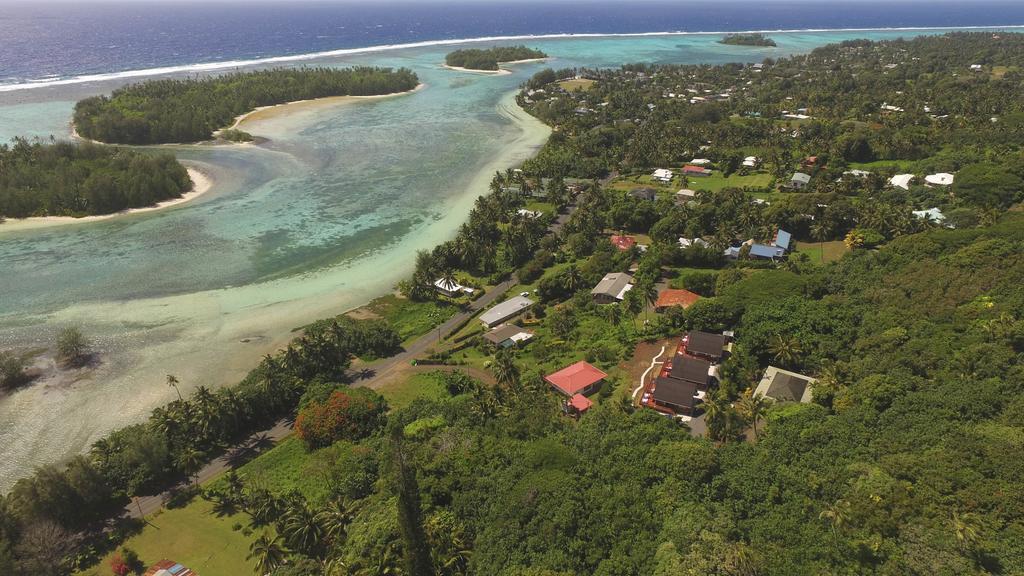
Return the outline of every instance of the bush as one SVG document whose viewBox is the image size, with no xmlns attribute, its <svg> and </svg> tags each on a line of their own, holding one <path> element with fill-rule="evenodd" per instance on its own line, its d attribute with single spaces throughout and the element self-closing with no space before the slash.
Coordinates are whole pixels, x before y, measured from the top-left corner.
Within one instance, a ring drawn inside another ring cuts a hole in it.
<svg viewBox="0 0 1024 576">
<path fill-rule="evenodd" d="M 371 390 L 362 388 L 335 391 L 325 402 L 312 402 L 298 414 L 295 425 L 296 434 L 304 443 L 308 450 L 327 446 L 340 439 L 357 440 L 370 434 L 382 424 L 387 407 L 383 397 Z"/>
<path fill-rule="evenodd" d="M 82 364 L 87 359 L 89 352 L 89 342 L 77 327 L 67 327 L 60 332 L 57 341 L 57 355 L 60 362 L 68 366 L 77 366 Z"/>
<path fill-rule="evenodd" d="M 12 389 L 25 383 L 28 378 L 25 372 L 26 362 L 24 358 L 5 352 L 0 352 L 0 391 L 7 389 Z"/>
</svg>

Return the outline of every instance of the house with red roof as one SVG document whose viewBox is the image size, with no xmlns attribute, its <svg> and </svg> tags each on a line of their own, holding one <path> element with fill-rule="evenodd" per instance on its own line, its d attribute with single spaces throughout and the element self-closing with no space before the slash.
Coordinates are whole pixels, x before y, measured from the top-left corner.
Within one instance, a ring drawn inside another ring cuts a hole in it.
<svg viewBox="0 0 1024 576">
<path fill-rule="evenodd" d="M 197 573 L 179 563 L 169 560 L 162 560 L 152 566 L 146 571 L 144 576 L 198 576 Z"/>
<path fill-rule="evenodd" d="M 690 306 L 700 299 L 699 295 L 693 292 L 683 289 L 665 289 L 659 295 L 655 305 L 655 310 L 660 313 L 672 307 L 680 307 L 684 309 Z"/>
<path fill-rule="evenodd" d="M 621 235 L 612 235 L 610 239 L 612 244 L 616 246 L 619 250 L 626 251 L 632 248 L 637 243 L 635 238 L 631 236 Z"/>
<path fill-rule="evenodd" d="M 567 409 L 579 415 L 583 414 L 591 408 L 592 402 L 587 398 L 581 394 L 576 394 L 567 402 Z"/>
<path fill-rule="evenodd" d="M 683 167 L 682 172 L 685 176 L 689 176 L 706 177 L 712 175 L 712 170 L 705 168 L 701 166 L 691 165 L 687 165 Z"/>
<path fill-rule="evenodd" d="M 597 391 L 607 378 L 607 374 L 585 361 L 580 361 L 554 373 L 545 376 L 545 380 L 558 392 L 571 399 L 578 395 L 586 396 Z"/>
</svg>

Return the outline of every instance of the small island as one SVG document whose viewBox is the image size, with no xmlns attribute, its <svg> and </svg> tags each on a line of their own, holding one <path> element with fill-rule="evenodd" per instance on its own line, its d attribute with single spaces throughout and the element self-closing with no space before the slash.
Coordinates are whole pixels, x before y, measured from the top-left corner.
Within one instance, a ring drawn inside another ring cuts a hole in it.
<svg viewBox="0 0 1024 576">
<path fill-rule="evenodd" d="M 487 49 L 460 49 L 446 55 L 446 65 L 453 68 L 483 71 L 499 71 L 499 64 L 504 63 L 547 58 L 547 54 L 542 51 L 529 48 L 524 45 L 506 47 L 494 47 Z"/>
<path fill-rule="evenodd" d="M 718 43 L 729 45 L 767 47 L 776 47 L 777 45 L 774 40 L 760 33 L 736 33 L 727 35 Z"/>
<path fill-rule="evenodd" d="M 0 219 L 51 216 L 71 216 L 75 217 L 112 214 L 127 209 L 147 207 L 167 200 L 179 198 L 194 187 L 186 168 L 169 153 L 153 154 L 128 149 L 102 146 L 89 143 L 55 142 L 33 142 L 18 138 L 12 146 L 0 145 Z"/>
<path fill-rule="evenodd" d="M 277 69 L 237 73 L 201 79 L 165 79 L 148 81 L 123 87 L 106 96 L 91 97 L 76 103 L 73 119 L 77 135 L 101 142 L 137 145 L 198 142 L 212 139 L 217 130 L 231 125 L 235 118 L 257 108 L 298 101 L 341 96 L 378 96 L 411 91 L 418 86 L 418 76 L 410 70 L 373 67 L 355 67 L 345 69 L 323 68 Z M 220 137 L 235 142 L 252 141 L 251 135 L 236 131 L 229 131 Z"/>
</svg>

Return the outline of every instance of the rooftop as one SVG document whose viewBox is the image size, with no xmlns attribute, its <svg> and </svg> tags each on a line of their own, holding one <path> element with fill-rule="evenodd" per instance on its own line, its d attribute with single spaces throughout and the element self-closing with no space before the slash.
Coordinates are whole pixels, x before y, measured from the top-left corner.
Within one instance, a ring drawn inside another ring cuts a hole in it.
<svg viewBox="0 0 1024 576">
<path fill-rule="evenodd" d="M 699 295 L 690 291 L 682 289 L 666 289 L 661 292 L 655 305 L 656 308 L 676 306 L 687 308 L 700 299 Z"/>
<path fill-rule="evenodd" d="M 633 236 L 617 235 L 610 236 L 610 241 L 620 250 L 628 250 L 636 244 L 636 240 Z"/>
<path fill-rule="evenodd" d="M 607 377 L 608 375 L 585 361 L 580 361 L 545 377 L 545 380 L 569 397 L 573 396 L 592 385 Z"/>
<path fill-rule="evenodd" d="M 197 573 L 179 563 L 169 560 L 162 560 L 152 566 L 145 572 L 145 576 L 198 576 Z"/>
<path fill-rule="evenodd" d="M 755 393 L 779 402 L 796 402 L 809 403 L 812 399 L 811 385 L 817 380 L 810 377 L 772 366 L 768 366 L 760 382 L 756 388 Z"/>
<path fill-rule="evenodd" d="M 496 305 L 481 315 L 480 320 L 488 325 L 492 325 L 500 322 L 522 311 L 531 306 L 534 302 L 528 298 L 521 296 L 517 296 Z"/>
<path fill-rule="evenodd" d="M 528 340 L 532 338 L 533 334 L 514 324 L 504 324 L 484 334 L 485 339 L 497 345 L 511 339 L 517 342 Z"/>
<path fill-rule="evenodd" d="M 697 403 L 696 395 L 698 391 L 696 386 L 692 383 L 672 378 L 659 377 L 655 379 L 655 388 L 653 394 L 653 398 L 656 402 L 689 408 L 693 408 Z"/>
<path fill-rule="evenodd" d="M 618 272 L 605 275 L 602 279 L 591 291 L 591 295 L 604 295 L 621 299 L 626 291 L 628 291 L 632 281 L 631 274 Z"/>
<path fill-rule="evenodd" d="M 586 411 L 592 406 L 592 402 L 587 398 L 581 394 L 576 394 L 572 396 L 569 402 L 570 406 L 571 406 L 579 412 L 581 413 Z"/>
<path fill-rule="evenodd" d="M 684 355 L 676 355 L 672 363 L 671 378 L 688 382 L 698 385 L 704 386 L 708 383 L 712 366 L 709 361 Z"/>
<path fill-rule="evenodd" d="M 688 336 L 687 349 L 688 353 L 703 355 L 713 357 L 721 357 L 724 351 L 726 344 L 726 337 L 721 334 L 715 334 L 698 331 L 691 331 Z"/>
</svg>

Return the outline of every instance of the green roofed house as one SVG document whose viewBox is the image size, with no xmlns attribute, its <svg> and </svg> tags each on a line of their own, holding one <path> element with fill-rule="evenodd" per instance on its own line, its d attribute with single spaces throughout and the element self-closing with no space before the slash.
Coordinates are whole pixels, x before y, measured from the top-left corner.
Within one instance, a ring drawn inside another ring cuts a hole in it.
<svg viewBox="0 0 1024 576">
<path fill-rule="evenodd" d="M 816 379 L 803 375 L 772 366 L 768 366 L 754 393 L 777 402 L 793 402 L 810 403 L 812 399 L 812 386 Z"/>
</svg>

